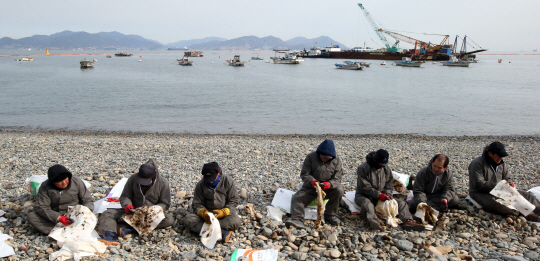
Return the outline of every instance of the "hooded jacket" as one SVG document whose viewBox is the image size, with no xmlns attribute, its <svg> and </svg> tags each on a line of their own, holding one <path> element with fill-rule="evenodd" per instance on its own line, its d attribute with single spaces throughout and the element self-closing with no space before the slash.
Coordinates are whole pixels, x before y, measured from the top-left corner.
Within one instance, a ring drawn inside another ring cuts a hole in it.
<svg viewBox="0 0 540 261">
<path fill-rule="evenodd" d="M 381 193 L 391 195 L 393 190 L 393 179 L 392 170 L 387 166 L 386 166 L 378 170 L 374 164 L 373 159 L 375 152 L 370 152 L 366 157 L 366 162 L 362 163 L 357 169 L 357 181 L 356 196 L 360 196 L 369 198 L 376 201 Z"/>
<path fill-rule="evenodd" d="M 82 180 L 77 177 L 74 177 L 63 165 L 55 165 L 49 169 L 48 175 L 48 179 L 43 182 L 40 187 L 36 199 L 36 205 L 33 209 L 37 214 L 53 223 L 57 222 L 59 217 L 66 212 L 69 206 L 83 205 L 87 207 L 91 210 L 94 208 L 93 197 Z M 66 172 L 70 181 L 67 187 L 62 190 L 55 186 L 51 181 L 56 177 Z"/>
<path fill-rule="evenodd" d="M 427 202 L 427 199 L 433 195 L 441 195 L 441 199 L 445 199 L 449 202 L 453 197 L 454 188 L 453 183 L 453 176 L 450 170 L 448 169 L 437 175 L 434 174 L 432 170 L 432 164 L 431 159 L 427 166 L 419 171 L 414 182 L 414 186 L 413 190 L 414 198 L 415 202 Z"/>
<path fill-rule="evenodd" d="M 341 184 L 343 172 L 342 167 L 342 162 L 340 158 L 335 156 L 336 155 L 332 140 L 325 140 L 316 151 L 309 153 L 304 160 L 300 175 L 303 182 L 303 188 L 306 189 L 315 190 L 312 186 L 311 182 L 315 179 L 321 182 L 328 182 L 331 184 L 331 188 L 335 188 Z M 332 156 L 333 158 L 324 163 L 320 158 L 319 152 Z"/>
<path fill-rule="evenodd" d="M 471 162 L 468 168 L 469 172 L 469 194 L 484 193 L 489 193 L 501 180 L 505 180 L 511 183 L 511 176 L 508 172 L 508 169 L 503 160 L 499 165 L 494 162 L 488 154 L 487 149 L 484 149 L 483 155 L 475 159 Z"/>
<path fill-rule="evenodd" d="M 195 188 L 192 206 L 195 214 L 202 208 L 212 211 L 216 209 L 229 208 L 230 212 L 230 215 L 236 214 L 236 208 L 238 205 L 240 200 L 234 180 L 230 177 L 221 173 L 219 182 L 215 189 L 213 189 L 207 185 L 203 178 L 198 182 Z"/>
<path fill-rule="evenodd" d="M 171 196 L 169 182 L 159 174 L 157 163 L 152 158 L 146 162 L 153 165 L 156 171 L 156 175 L 151 187 L 144 196 L 141 187 L 138 183 L 138 173 L 131 175 L 127 181 L 120 197 L 120 203 L 123 209 L 128 205 L 132 205 L 136 208 L 144 206 L 152 206 L 157 205 L 162 207 L 164 212 L 169 209 L 171 202 Z"/>
</svg>

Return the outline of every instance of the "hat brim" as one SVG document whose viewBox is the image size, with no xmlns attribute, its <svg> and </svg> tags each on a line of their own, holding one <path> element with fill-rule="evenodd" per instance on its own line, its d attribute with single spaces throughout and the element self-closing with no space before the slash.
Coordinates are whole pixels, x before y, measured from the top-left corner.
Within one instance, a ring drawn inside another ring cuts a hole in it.
<svg viewBox="0 0 540 261">
<path fill-rule="evenodd" d="M 509 155 L 508 154 L 506 151 L 502 151 L 497 153 L 496 154 L 501 157 L 505 157 Z"/>
<path fill-rule="evenodd" d="M 142 185 L 143 186 L 147 186 L 151 184 L 152 184 L 153 178 L 146 178 L 138 177 L 138 181 L 137 179 L 138 184 Z"/>
<path fill-rule="evenodd" d="M 219 173 L 211 174 L 210 173 L 206 175 L 203 175 L 203 178 L 206 183 L 210 183 L 214 182 L 218 174 Z"/>
</svg>

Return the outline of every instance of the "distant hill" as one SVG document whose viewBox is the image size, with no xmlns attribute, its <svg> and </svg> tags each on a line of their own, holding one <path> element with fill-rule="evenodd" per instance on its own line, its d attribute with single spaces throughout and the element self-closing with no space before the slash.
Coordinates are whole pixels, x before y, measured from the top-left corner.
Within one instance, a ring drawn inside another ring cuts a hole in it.
<svg viewBox="0 0 540 261">
<path fill-rule="evenodd" d="M 147 39 L 137 35 L 127 35 L 117 32 L 102 32 L 93 34 L 85 32 L 64 31 L 50 35 L 36 35 L 19 39 L 14 39 L 6 37 L 0 39 L 0 49 L 24 49 L 28 48 L 39 49 L 44 49 L 46 46 L 50 49 L 116 49 L 120 50 L 125 49 L 148 49 L 153 50 L 160 49 L 164 49 L 168 47 L 182 47 L 186 46 L 190 49 L 207 50 L 248 50 L 259 49 L 263 50 L 282 49 L 299 50 L 308 49 L 316 43 L 318 47 L 324 47 L 334 45 L 339 45 L 343 49 L 348 49 L 347 47 L 332 39 L 326 36 L 321 36 L 316 38 L 310 39 L 303 37 L 296 37 L 284 42 L 279 38 L 272 36 L 263 37 L 251 36 L 246 36 L 228 40 L 220 37 L 208 37 L 201 39 L 183 40 L 165 45 L 154 40 Z"/>
<path fill-rule="evenodd" d="M 205 37 L 207 38 L 199 39 L 185 40 L 172 43 L 164 45 L 167 47 L 176 47 L 178 48 L 187 47 L 191 48 L 192 45 L 198 44 L 211 42 L 215 41 L 218 42 L 222 41 L 226 41 L 227 39 L 219 37 Z"/>
</svg>

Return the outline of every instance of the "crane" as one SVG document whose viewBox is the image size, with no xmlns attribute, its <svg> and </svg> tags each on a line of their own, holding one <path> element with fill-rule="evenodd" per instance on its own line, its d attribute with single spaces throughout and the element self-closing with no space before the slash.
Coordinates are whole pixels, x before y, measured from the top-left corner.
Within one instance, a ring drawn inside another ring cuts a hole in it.
<svg viewBox="0 0 540 261">
<path fill-rule="evenodd" d="M 357 3 L 362 10 L 363 11 L 366 18 L 373 28 L 381 41 L 385 44 L 386 47 L 388 52 L 402 52 L 403 50 L 402 48 L 398 48 L 399 40 L 396 40 L 396 41 L 393 46 L 390 46 L 387 39 L 385 37 L 382 33 L 382 29 L 379 28 L 377 24 L 373 19 L 370 14 L 363 6 L 361 3 Z"/>
</svg>

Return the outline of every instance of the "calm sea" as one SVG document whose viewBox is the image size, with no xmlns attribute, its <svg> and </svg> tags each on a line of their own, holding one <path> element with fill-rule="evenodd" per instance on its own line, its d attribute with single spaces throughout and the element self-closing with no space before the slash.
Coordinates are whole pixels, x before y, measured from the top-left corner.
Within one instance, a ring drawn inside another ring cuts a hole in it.
<svg viewBox="0 0 540 261">
<path fill-rule="evenodd" d="M 433 135 L 540 135 L 540 55 L 478 55 L 479 62 L 467 68 L 451 68 L 429 62 L 421 68 L 405 68 L 393 66 L 389 60 L 386 65 L 380 65 L 381 61 L 372 61 L 371 67 L 363 71 L 336 70 L 334 64 L 343 61 L 331 59 L 306 59 L 301 65 L 280 65 L 271 63 L 269 52 L 241 53 L 241 60 L 250 60 L 251 56 L 260 55 L 264 60 L 252 60 L 243 67 L 226 66 L 224 62 L 235 54 L 211 52 L 200 58 L 191 58 L 195 63 L 190 67 L 180 66 L 175 60 L 183 55 L 176 53 L 146 54 L 138 53 L 131 57 L 106 58 L 104 54 L 84 55 L 36 56 L 32 62 L 18 62 L 13 60 L 20 57 L 0 57 L 0 129 L 32 129 L 185 133 L 296 134 L 360 134 L 411 133 Z M 79 69 L 79 61 L 84 58 L 97 60 L 93 69 Z M 0 51 L 0 54 L 14 54 L 14 51 Z"/>
</svg>

